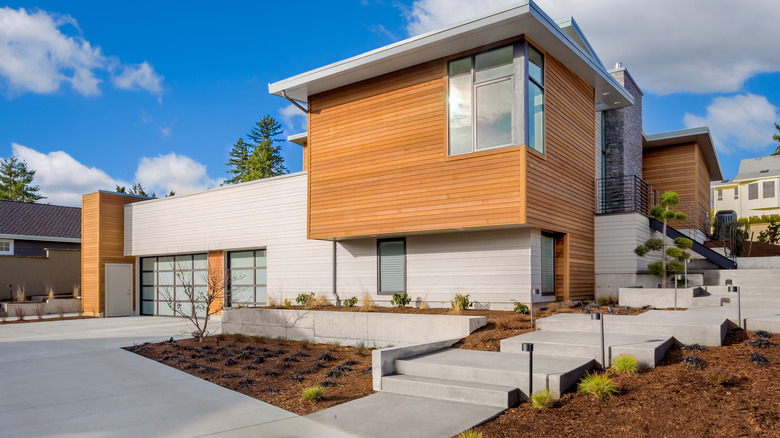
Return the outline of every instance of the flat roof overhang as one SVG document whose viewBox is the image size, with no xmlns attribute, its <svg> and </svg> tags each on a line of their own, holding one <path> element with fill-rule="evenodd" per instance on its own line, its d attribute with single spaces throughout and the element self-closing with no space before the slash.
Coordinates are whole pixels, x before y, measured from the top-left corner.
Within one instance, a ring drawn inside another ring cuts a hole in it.
<svg viewBox="0 0 780 438">
<path fill-rule="evenodd" d="M 708 127 L 699 127 L 682 130 L 672 131 L 649 135 L 643 135 L 643 150 L 673 146 L 689 143 L 698 143 L 704 156 L 710 175 L 710 181 L 723 181 L 723 176 L 721 168 Z"/>
<path fill-rule="evenodd" d="M 532 1 L 527 0 L 519 5 L 501 10 L 448 27 L 417 36 L 276 82 L 269 84 L 269 90 L 271 94 L 307 103 L 309 96 L 426 62 L 484 46 L 499 41 L 522 35 L 527 36 L 593 88 L 598 102 L 597 110 L 612 109 L 633 105 L 633 98 L 606 70 L 602 64 L 578 44 Z"/>
</svg>

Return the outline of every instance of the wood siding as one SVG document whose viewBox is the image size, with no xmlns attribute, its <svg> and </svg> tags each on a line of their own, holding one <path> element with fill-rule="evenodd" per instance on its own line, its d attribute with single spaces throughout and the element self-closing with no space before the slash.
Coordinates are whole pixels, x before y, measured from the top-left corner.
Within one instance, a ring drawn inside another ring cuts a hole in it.
<svg viewBox="0 0 780 438">
<path fill-rule="evenodd" d="M 558 255 L 562 258 L 556 261 L 568 267 L 568 275 L 560 275 L 562 291 L 555 291 L 558 299 L 571 300 L 592 298 L 594 291 L 594 251 L 595 179 L 595 91 L 554 59 L 548 56 L 545 71 L 545 155 L 529 149 L 527 159 L 527 222 L 553 232 L 566 234 L 564 249 Z"/>
<path fill-rule="evenodd" d="M 99 316 L 105 312 L 105 263 L 125 263 L 133 265 L 133 311 L 136 311 L 135 264 L 135 257 L 124 257 L 124 205 L 140 201 L 144 199 L 117 194 L 100 192 L 83 196 L 82 204 L 82 259 L 81 268 L 82 306 L 85 316 Z"/>
<path fill-rule="evenodd" d="M 313 239 L 413 232 L 459 228 L 519 224 L 524 222 L 523 193 L 525 147 L 511 147 L 453 157 L 447 155 L 446 61 L 442 59 L 310 97 L 309 140 L 306 166 L 310 173 L 309 237 Z"/>
<path fill-rule="evenodd" d="M 646 150 L 643 154 L 643 179 L 660 193 L 667 191 L 675 191 L 679 196 L 681 202 L 676 210 L 682 211 L 689 215 L 689 220 L 681 222 L 677 221 L 670 222 L 671 226 L 678 229 L 696 228 L 706 233 L 710 232 L 705 225 L 706 215 L 710 208 L 710 174 L 698 143 L 690 143 Z"/>
<path fill-rule="evenodd" d="M 217 314 L 221 314 L 222 307 L 224 306 L 224 293 L 227 282 L 225 265 L 224 264 L 223 251 L 208 251 L 209 293 L 210 295 L 212 293 L 212 289 L 217 288 L 213 292 L 216 296 L 209 308 L 209 312 Z"/>
</svg>

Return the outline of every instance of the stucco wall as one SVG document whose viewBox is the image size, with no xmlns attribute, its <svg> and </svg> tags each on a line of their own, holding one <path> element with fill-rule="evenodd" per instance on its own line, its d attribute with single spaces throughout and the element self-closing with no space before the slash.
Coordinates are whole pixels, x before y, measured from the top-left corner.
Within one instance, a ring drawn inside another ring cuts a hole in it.
<svg viewBox="0 0 780 438">
<path fill-rule="evenodd" d="M 46 285 L 52 285 L 55 294 L 67 294 L 72 292 L 74 284 L 80 284 L 80 250 L 48 249 L 46 257 L 0 256 L 0 300 L 11 298 L 11 289 L 20 283 L 25 286 L 27 296 L 46 294 Z"/>
</svg>

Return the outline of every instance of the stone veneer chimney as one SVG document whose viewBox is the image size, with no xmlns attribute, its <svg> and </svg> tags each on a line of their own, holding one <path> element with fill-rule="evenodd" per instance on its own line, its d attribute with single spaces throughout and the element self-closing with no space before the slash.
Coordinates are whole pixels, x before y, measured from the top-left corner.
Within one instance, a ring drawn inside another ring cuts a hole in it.
<svg viewBox="0 0 780 438">
<path fill-rule="evenodd" d="M 642 139 L 642 99 L 643 93 L 627 70 L 620 63 L 616 63 L 615 69 L 608 71 L 632 96 L 634 100 L 634 105 L 612 110 L 606 110 L 605 115 L 605 129 L 606 165 L 605 174 L 607 178 L 633 175 L 642 178 L 642 154 L 643 150 Z"/>
</svg>

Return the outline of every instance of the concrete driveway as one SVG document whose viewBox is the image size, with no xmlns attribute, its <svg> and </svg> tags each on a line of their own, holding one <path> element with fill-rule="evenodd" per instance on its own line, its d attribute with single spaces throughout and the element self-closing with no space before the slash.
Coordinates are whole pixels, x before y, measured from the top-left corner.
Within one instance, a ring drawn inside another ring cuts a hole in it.
<svg viewBox="0 0 780 438">
<path fill-rule="evenodd" d="M 0 325 L 0 436 L 19 437 L 188 437 L 214 436 L 221 437 L 295 437 L 299 436 L 340 437 L 352 436 L 271 405 L 218 386 L 119 348 L 147 341 L 163 340 L 187 332 L 186 322 L 177 318 L 144 316 Z"/>
</svg>

